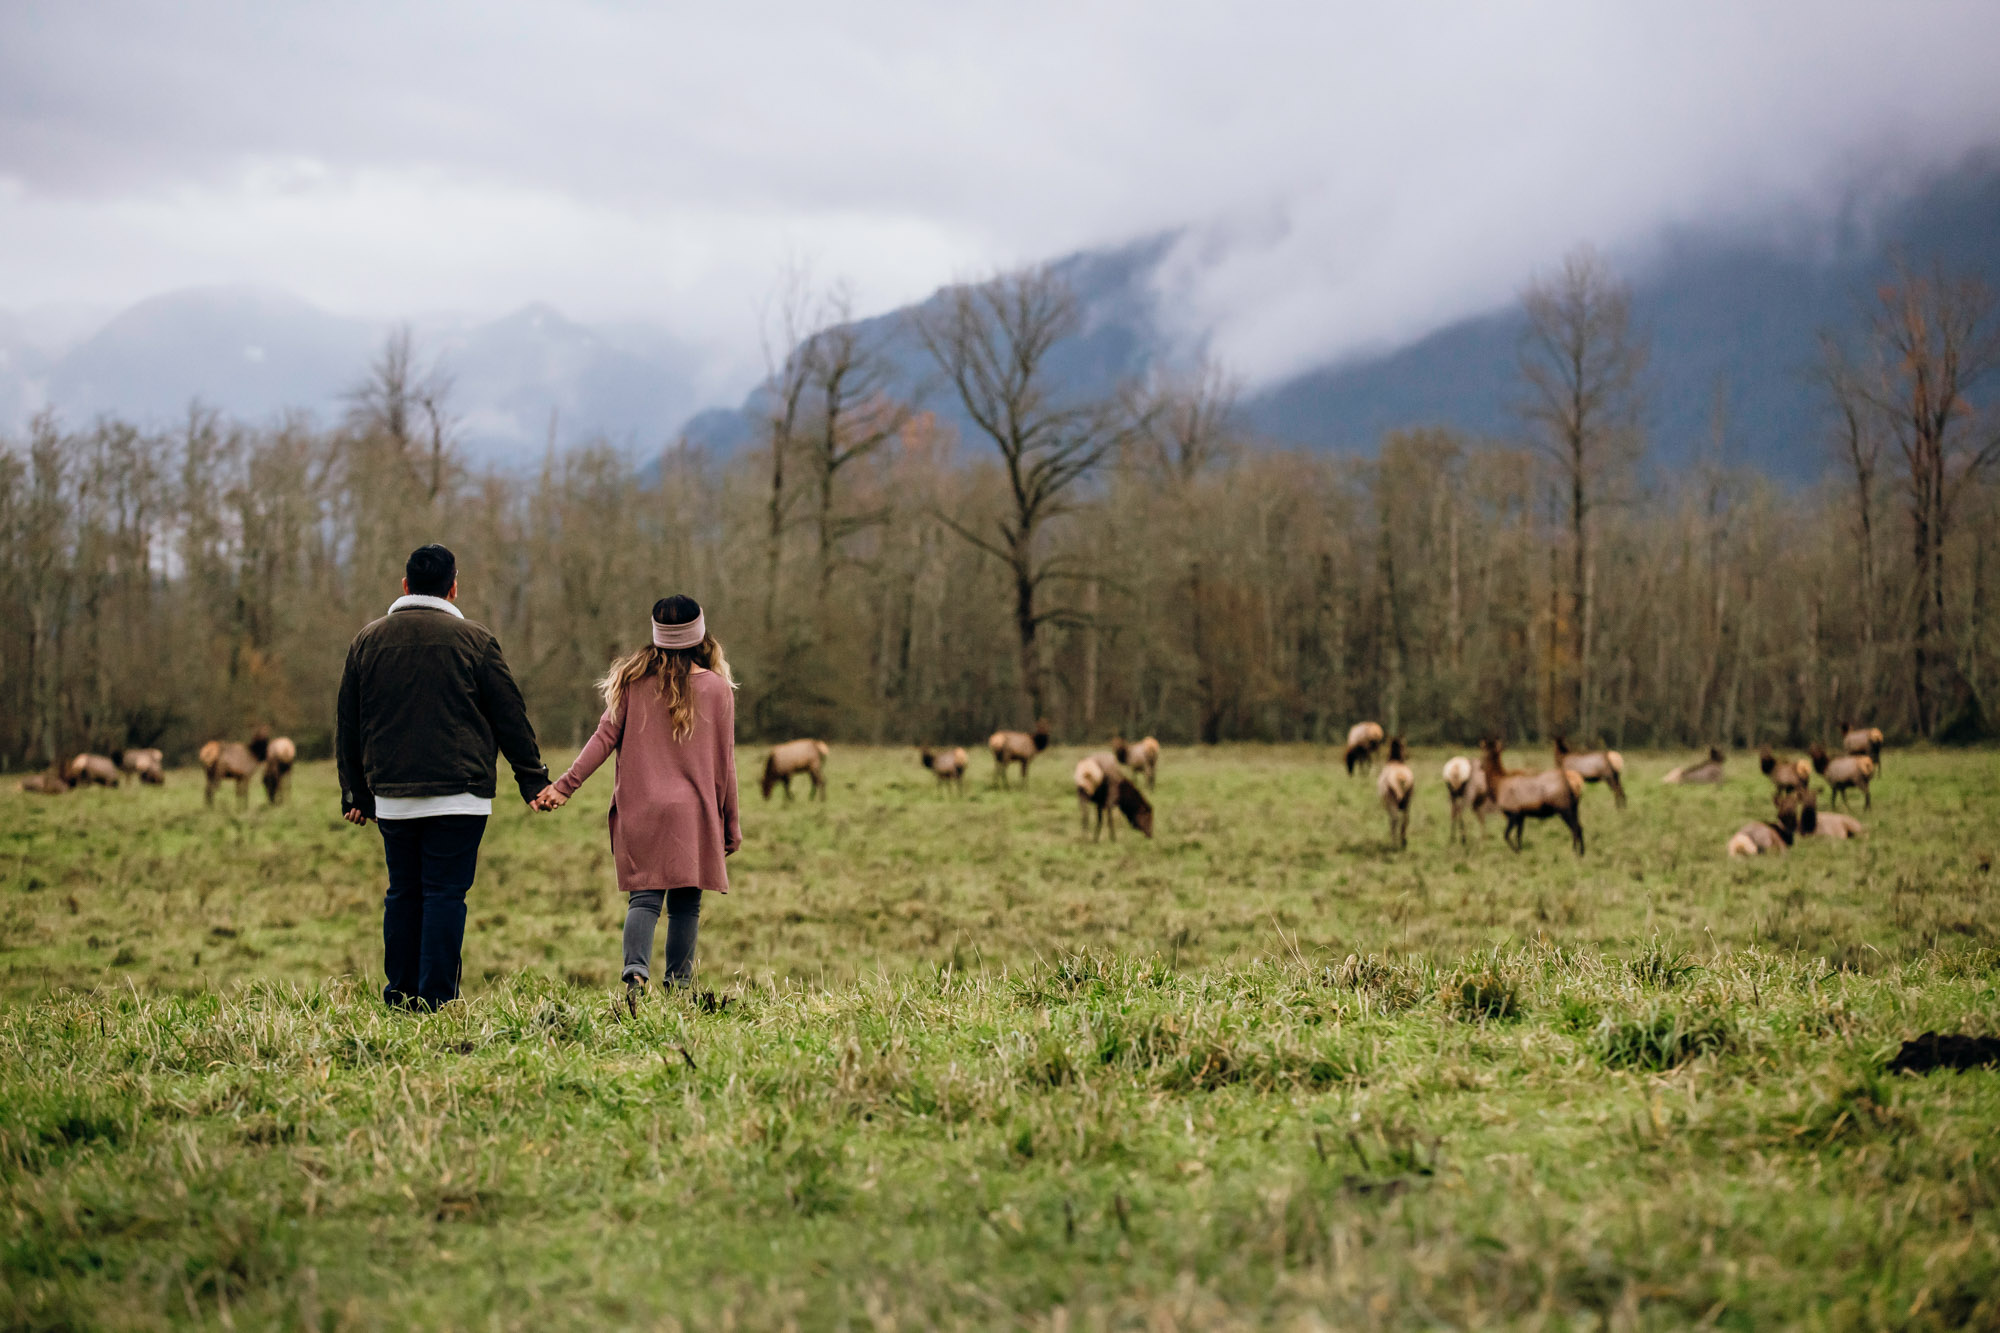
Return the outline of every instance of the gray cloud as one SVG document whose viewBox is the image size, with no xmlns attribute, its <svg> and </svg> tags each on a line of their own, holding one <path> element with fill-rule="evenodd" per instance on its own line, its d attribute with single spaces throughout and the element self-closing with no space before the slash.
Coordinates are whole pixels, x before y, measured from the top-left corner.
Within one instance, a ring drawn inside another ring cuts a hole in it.
<svg viewBox="0 0 2000 1333">
<path fill-rule="evenodd" d="M 1170 273 L 1171 309 L 1255 379 L 1398 337 L 1501 300 L 1579 238 L 1628 251 L 1665 226 L 1809 207 L 1864 168 L 1939 164 L 2000 135 L 1999 10 L 1987 3 L 1529 4 L 1159 6 L 1139 4 L 645 6 L 607 3 L 271 5 L 192 0 L 180 4 L 28 3 L 0 9 L 0 280 L 11 302 L 123 301 L 189 282 L 251 281 L 286 287 L 334 309 L 378 316 L 442 307 L 493 310 L 541 297 L 584 315 L 652 317 L 744 368 L 754 361 L 758 302 L 789 255 L 850 279 L 864 307 L 902 302 L 955 275 L 1169 228 L 1191 228 Z"/>
</svg>

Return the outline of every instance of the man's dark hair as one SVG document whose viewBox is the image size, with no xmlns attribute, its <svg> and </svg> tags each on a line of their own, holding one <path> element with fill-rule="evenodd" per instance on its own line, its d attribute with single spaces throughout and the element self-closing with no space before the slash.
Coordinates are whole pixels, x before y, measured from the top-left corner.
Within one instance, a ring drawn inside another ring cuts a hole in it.
<svg viewBox="0 0 2000 1333">
<path fill-rule="evenodd" d="M 411 553 L 406 564 L 406 577 L 410 594 L 441 596 L 448 594 L 456 579 L 456 563 L 454 554 L 443 545 L 431 544 L 419 548 Z"/>
</svg>

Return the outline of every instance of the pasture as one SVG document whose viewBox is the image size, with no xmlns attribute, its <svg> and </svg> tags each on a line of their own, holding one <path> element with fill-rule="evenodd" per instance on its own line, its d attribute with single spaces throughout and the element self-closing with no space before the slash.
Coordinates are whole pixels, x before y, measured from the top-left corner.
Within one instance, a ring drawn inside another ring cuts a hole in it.
<svg viewBox="0 0 2000 1333">
<path fill-rule="evenodd" d="M 1666 788 L 1658 777 L 1688 754 L 1629 755 L 1627 812 L 1594 787 L 1582 802 L 1589 855 L 1575 859 L 1560 823 L 1530 826 L 1523 855 L 1503 848 L 1497 819 L 1465 849 L 1447 846 L 1441 748 L 1418 749 L 1409 850 L 1392 853 L 1372 780 L 1346 777 L 1337 747 L 1168 749 L 1159 767 L 1157 839 L 1082 840 L 1066 748 L 1039 757 L 1026 790 L 997 791 L 978 752 L 962 800 L 943 795 L 909 750 L 833 749 L 826 804 L 757 800 L 757 748 L 742 748 L 745 840 L 728 898 L 705 905 L 698 997 L 651 998 L 629 1014 L 613 995 L 621 914 L 604 833 L 608 772 L 553 815 L 499 801 L 469 909 L 466 1003 L 423 1017 L 380 1007 L 379 836 L 340 823 L 330 765 L 302 765 L 287 806 L 203 809 L 199 774 L 172 772 L 167 786 L 0 798 L 0 1327 L 742 1327 L 1916 1327 L 2000 1326 L 2000 1071 L 1885 1076 L 1882 1062 L 1924 1029 L 2000 1034 L 2000 766 L 1990 752 L 1890 752 L 1861 843 L 1804 840 L 1784 858 L 1724 859 L 1729 833 L 1772 812 L 1768 784 L 1741 752 L 1719 788 Z"/>
</svg>

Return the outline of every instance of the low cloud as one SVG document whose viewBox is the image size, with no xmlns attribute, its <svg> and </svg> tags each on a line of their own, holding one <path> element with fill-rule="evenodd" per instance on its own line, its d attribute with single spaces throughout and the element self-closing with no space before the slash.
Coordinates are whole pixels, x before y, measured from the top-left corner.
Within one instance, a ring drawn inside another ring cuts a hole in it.
<svg viewBox="0 0 2000 1333">
<path fill-rule="evenodd" d="M 1990 76 L 2000 10 L 1982 3 L 1887 6 L 1867 3 L 1256 6 L 1053 5 L 785 4 L 669 11 L 613 4 L 247 6 L 199 0 L 179 5 L 28 4 L 0 12 L 0 279 L 12 303 L 127 302 L 174 286 L 246 280 L 285 288 L 344 313 L 382 317 L 444 309 L 491 312 L 541 298 L 587 318 L 647 318 L 707 347 L 727 366 L 755 366 L 760 303 L 788 260 L 848 281 L 864 311 L 902 303 L 953 277 L 1169 229 L 1187 229 L 1167 275 L 1169 313 L 1255 382 L 1502 302 L 1579 239 L 1629 254 L 1667 225 L 1739 221 L 1819 203 L 1875 168 L 1939 165 L 2000 136 L 2000 83 Z"/>
</svg>

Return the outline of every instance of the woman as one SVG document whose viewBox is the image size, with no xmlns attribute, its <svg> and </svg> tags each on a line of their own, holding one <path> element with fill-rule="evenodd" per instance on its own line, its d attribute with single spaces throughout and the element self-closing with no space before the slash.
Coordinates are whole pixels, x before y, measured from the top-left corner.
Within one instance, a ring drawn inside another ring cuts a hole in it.
<svg viewBox="0 0 2000 1333">
<path fill-rule="evenodd" d="M 600 685 L 607 706 L 597 729 L 567 772 L 535 799 L 538 810 L 559 809 L 615 749 L 619 753 L 609 823 L 619 888 L 628 894 L 622 977 L 634 998 L 647 984 L 654 933 L 664 905 L 668 920 L 663 984 L 686 985 L 691 977 L 703 892 L 727 892 L 726 859 L 741 843 L 733 744 L 734 684 L 721 645 L 707 632 L 701 608 L 692 598 L 678 595 L 659 600 L 652 609 L 651 642 L 613 664 Z"/>
</svg>

